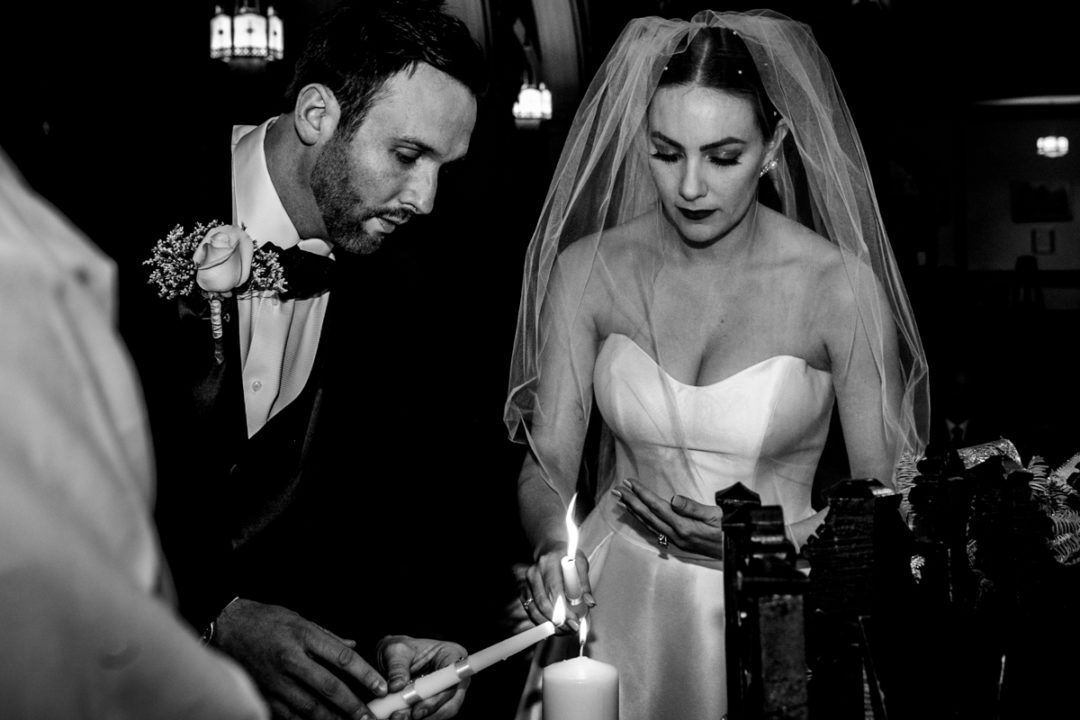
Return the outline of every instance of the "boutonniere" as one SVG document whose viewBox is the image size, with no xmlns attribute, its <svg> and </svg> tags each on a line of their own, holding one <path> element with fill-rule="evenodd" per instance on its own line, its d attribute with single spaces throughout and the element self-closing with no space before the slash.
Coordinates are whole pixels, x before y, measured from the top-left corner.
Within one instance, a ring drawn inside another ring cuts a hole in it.
<svg viewBox="0 0 1080 720">
<path fill-rule="evenodd" d="M 157 286 L 160 298 L 172 299 L 189 295 L 198 289 L 209 301 L 213 337 L 217 340 L 222 336 L 221 299 L 237 292 L 267 293 L 282 294 L 287 288 L 284 269 L 277 253 L 264 248 L 257 248 L 245 228 L 213 221 L 207 224 L 199 223 L 188 233 L 179 224 L 154 245 L 151 257 L 142 263 L 152 268 L 148 282 Z"/>
</svg>

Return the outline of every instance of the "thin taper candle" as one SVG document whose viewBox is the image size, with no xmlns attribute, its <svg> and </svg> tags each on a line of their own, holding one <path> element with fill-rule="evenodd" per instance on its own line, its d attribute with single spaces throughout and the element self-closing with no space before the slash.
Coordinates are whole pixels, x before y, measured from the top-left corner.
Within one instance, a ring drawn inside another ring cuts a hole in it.
<svg viewBox="0 0 1080 720">
<path fill-rule="evenodd" d="M 568 507 L 565 520 L 568 538 L 567 553 L 561 560 L 561 567 L 564 586 L 564 593 L 571 606 L 578 606 L 582 601 L 583 592 L 575 561 L 578 542 L 579 533 L 574 520 L 574 509 L 576 501 L 576 492 Z"/>
<path fill-rule="evenodd" d="M 470 655 L 454 664 L 415 679 L 404 690 L 371 700 L 367 704 L 378 720 L 385 720 L 391 713 L 408 707 L 451 687 L 466 678 L 492 665 L 532 646 L 555 633 L 557 625 L 561 625 L 565 617 L 565 606 L 561 596 L 556 602 L 553 614 L 558 622 L 550 621 L 540 624 Z"/>
</svg>

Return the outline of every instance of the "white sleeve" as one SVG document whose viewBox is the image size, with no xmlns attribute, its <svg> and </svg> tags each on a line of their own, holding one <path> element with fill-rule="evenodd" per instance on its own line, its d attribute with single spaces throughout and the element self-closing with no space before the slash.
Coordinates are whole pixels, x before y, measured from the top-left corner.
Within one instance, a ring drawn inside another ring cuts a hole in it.
<svg viewBox="0 0 1080 720">
<path fill-rule="evenodd" d="M 162 559 L 150 511 L 153 502 L 154 478 L 145 408 L 130 359 L 114 328 L 115 266 L 50 206 L 29 191 L 0 152 L 0 718 L 7 720 L 78 720 L 82 718 L 158 720 L 256 720 L 269 715 L 250 678 L 233 662 L 201 645 L 195 635 L 153 591 L 162 573 Z"/>
</svg>

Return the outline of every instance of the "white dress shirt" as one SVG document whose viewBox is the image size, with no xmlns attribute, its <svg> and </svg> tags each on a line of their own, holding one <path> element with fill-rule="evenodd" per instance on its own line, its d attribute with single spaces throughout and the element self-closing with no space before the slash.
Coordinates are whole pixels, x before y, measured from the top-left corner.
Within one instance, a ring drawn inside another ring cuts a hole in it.
<svg viewBox="0 0 1080 720">
<path fill-rule="evenodd" d="M 247 294 L 238 297 L 239 344 L 248 432 L 249 438 L 299 395 L 308 380 L 317 349 L 329 297 L 328 291 L 313 298 L 280 301 L 276 296 Z M 331 245 L 320 239 L 300 239 L 274 188 L 267 168 L 264 147 L 266 132 L 275 118 L 256 126 L 234 126 L 233 133 L 233 223 L 245 226 L 257 247 L 269 242 L 285 250 L 298 244 L 301 249 L 324 256 L 331 256 Z"/>
<path fill-rule="evenodd" d="M 263 720 L 270 714 L 250 678 L 231 660 L 202 646 L 193 631 L 179 621 L 171 604 L 154 594 L 164 567 L 151 514 L 155 488 L 148 419 L 134 366 L 116 331 L 116 265 L 43 200 L 28 189 L 0 151 L 0 408 L 0 665 L 0 716 L 5 720 L 139 718 L 146 720 Z"/>
</svg>

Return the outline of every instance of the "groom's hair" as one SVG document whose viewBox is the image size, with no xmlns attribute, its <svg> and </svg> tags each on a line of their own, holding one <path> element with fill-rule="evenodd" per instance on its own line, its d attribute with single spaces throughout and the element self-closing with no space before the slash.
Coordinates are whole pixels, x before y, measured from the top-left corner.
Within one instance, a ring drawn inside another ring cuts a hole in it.
<svg viewBox="0 0 1080 720">
<path fill-rule="evenodd" d="M 400 72 L 413 70 L 418 63 L 427 63 L 457 79 L 475 95 L 481 94 L 486 86 L 486 69 L 482 51 L 462 21 L 444 11 L 441 0 L 361 0 L 343 3 L 320 17 L 312 27 L 286 93 L 286 112 L 292 112 L 301 89 L 312 83 L 322 83 L 332 91 L 341 109 L 339 128 L 351 137 L 388 79 Z"/>
</svg>

